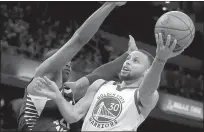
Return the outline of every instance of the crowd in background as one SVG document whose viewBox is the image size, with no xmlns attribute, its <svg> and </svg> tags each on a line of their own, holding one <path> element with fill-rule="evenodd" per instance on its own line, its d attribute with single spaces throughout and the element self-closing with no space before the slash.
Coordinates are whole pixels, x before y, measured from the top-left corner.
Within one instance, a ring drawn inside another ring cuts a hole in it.
<svg viewBox="0 0 204 132">
<path fill-rule="evenodd" d="M 3 31 L 1 34 L 1 47 L 2 51 L 12 54 L 35 60 L 40 60 L 45 53 L 52 49 L 59 48 L 68 41 L 75 31 L 79 26 L 76 21 L 72 20 L 68 23 L 62 23 L 61 20 L 56 20 L 52 18 L 50 13 L 46 5 L 43 8 L 39 5 L 32 5 L 26 4 L 22 5 L 19 3 L 14 5 L 0 4 L 0 14 L 3 21 L 4 27 Z M 174 68 L 174 66 L 168 66 L 162 74 L 161 80 L 161 84 L 159 90 L 176 95 L 177 95 L 196 100 L 203 101 L 203 76 L 199 73 L 187 71 L 181 67 Z M 77 55 L 74 59 L 75 66 L 74 69 L 80 70 L 88 73 L 95 69 L 95 68 L 116 58 L 120 54 L 115 54 L 114 49 L 109 43 L 109 41 L 102 37 L 99 30 L 94 37 L 90 41 Z M 86 65 L 86 68 L 83 67 Z"/>
<path fill-rule="evenodd" d="M 191 73 L 187 71 L 187 73 L 184 68 L 179 67 L 178 69 L 170 68 L 166 68 L 163 72 L 161 78 L 160 86 L 159 90 L 161 90 L 161 91 L 175 95 L 181 96 L 187 98 L 193 99 L 194 100 L 203 101 L 203 75 L 199 74 L 198 72 L 196 75 L 194 71 L 194 74 L 189 74 Z"/>
</svg>

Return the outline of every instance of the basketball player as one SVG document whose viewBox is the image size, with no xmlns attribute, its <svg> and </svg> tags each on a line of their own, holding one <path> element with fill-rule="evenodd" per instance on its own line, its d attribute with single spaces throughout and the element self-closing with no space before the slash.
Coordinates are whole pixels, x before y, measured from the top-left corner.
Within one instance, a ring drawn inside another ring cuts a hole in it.
<svg viewBox="0 0 204 132">
<path fill-rule="evenodd" d="M 113 9 L 117 6 L 121 6 L 125 4 L 127 2 L 106 2 L 103 6 L 96 11 L 92 16 L 88 18 L 80 28 L 76 31 L 72 37 L 66 44 L 50 57 L 43 62 L 36 70 L 34 78 L 31 81 L 28 86 L 25 90 L 24 102 L 22 107 L 21 107 L 19 119 L 19 130 L 22 131 L 30 131 L 34 130 L 43 131 L 61 131 L 68 130 L 66 127 L 60 126 L 58 122 L 53 123 L 53 118 L 48 121 L 50 122 L 47 122 L 50 116 L 52 117 L 54 111 L 57 111 L 57 109 L 51 109 L 51 111 L 47 111 L 43 109 L 47 107 L 52 107 L 53 103 L 49 103 L 48 99 L 46 97 L 42 96 L 34 91 L 32 87 L 35 84 L 38 77 L 46 76 L 55 82 L 58 87 L 61 88 L 63 83 L 62 72 L 63 67 L 65 66 L 68 61 L 68 64 L 71 60 L 77 53 L 91 38 L 96 32 L 97 31 L 104 20 Z M 70 72 L 70 68 L 68 68 L 63 71 L 65 71 Z M 47 115 L 46 118 L 40 118 L 45 115 Z"/>
<path fill-rule="evenodd" d="M 163 44 L 163 41 L 161 33 L 155 35 L 157 44 L 156 57 L 154 58 L 147 52 L 142 50 L 134 51 L 129 55 L 124 63 L 120 73 L 120 78 L 123 83 L 117 83 L 113 81 L 106 82 L 105 80 L 100 79 L 94 82 L 88 89 L 84 97 L 78 102 L 73 106 L 67 103 L 59 91 L 57 85 L 46 77 L 42 78 L 38 78 L 36 82 L 38 87 L 34 87 L 35 91 L 54 100 L 58 107 L 65 120 L 69 122 L 75 122 L 77 121 L 86 115 L 85 119 L 83 124 L 82 131 L 136 131 L 138 127 L 147 117 L 153 108 L 156 106 L 159 96 L 157 89 L 159 85 L 161 72 L 163 71 L 164 66 L 168 59 L 176 56 L 182 53 L 184 49 L 181 51 L 173 52 L 177 43 L 177 40 L 174 40 L 172 45 L 170 45 L 171 36 L 169 34 L 167 38 L 166 44 Z"/>
<path fill-rule="evenodd" d="M 18 130 L 21 131 L 48 131 L 56 130 L 54 131 L 61 130 L 67 130 L 67 123 L 63 120 L 61 115 L 58 110 L 55 103 L 51 100 L 47 100 L 47 98 L 43 97 L 30 95 L 27 91 L 27 90 L 29 86 L 25 89 L 24 98 L 20 100 L 22 103 L 20 107 L 21 107 L 18 119 Z M 74 103 L 74 99 L 73 101 L 71 90 L 64 86 L 59 89 L 62 93 L 66 100 L 72 104 Z M 62 78 L 63 82 L 67 80 L 68 80 L 71 70 L 71 64 L 69 61 L 64 67 L 62 71 Z M 57 49 L 56 49 L 49 52 L 45 55 L 43 59 L 45 60 L 53 55 L 53 54 L 57 52 Z M 33 78 L 30 83 L 30 84 L 34 84 Z"/>
</svg>

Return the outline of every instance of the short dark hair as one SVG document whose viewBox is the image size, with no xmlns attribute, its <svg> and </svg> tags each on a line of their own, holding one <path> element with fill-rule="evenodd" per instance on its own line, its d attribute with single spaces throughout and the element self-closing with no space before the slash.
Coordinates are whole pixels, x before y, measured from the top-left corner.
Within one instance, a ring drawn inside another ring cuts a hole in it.
<svg viewBox="0 0 204 132">
<path fill-rule="evenodd" d="M 138 51 L 139 51 L 146 55 L 148 58 L 150 65 L 151 66 L 154 60 L 154 57 L 148 52 L 144 50 L 139 49 Z"/>
</svg>

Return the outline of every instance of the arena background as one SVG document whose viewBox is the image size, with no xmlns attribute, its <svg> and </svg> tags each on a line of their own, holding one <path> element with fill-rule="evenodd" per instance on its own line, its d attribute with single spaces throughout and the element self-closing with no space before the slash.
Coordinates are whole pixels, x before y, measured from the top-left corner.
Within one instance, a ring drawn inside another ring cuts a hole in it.
<svg viewBox="0 0 204 132">
<path fill-rule="evenodd" d="M 203 90 L 204 56 L 203 52 L 204 48 L 204 2 L 192 2 L 129 2 L 123 7 L 115 9 L 108 17 L 103 24 L 100 29 L 87 45 L 80 51 L 74 59 L 72 77 L 69 81 L 74 81 L 94 70 L 97 67 L 112 60 L 127 50 L 128 36 L 130 34 L 135 38 L 138 47 L 146 50 L 155 55 L 156 44 L 154 38 L 154 26 L 158 18 L 167 11 L 176 10 L 182 11 L 190 16 L 195 25 L 196 31 L 195 37 L 193 43 L 179 56 L 168 61 L 162 76 L 160 87 L 159 86 L 160 98 L 158 104 L 144 123 L 139 127 L 138 132 L 157 131 L 155 132 L 172 131 L 201 132 L 203 128 Z M 102 2 L 0 2 L 0 18 L 1 28 L 0 32 L 1 46 L 1 68 L 0 101 L 0 131 L 11 131 L 16 129 L 16 119 L 14 111 L 18 108 L 18 104 L 15 103 L 16 99 L 23 97 L 24 89 L 33 75 L 35 69 L 39 64 L 43 54 L 52 49 L 61 47 L 72 35 L 77 28 L 83 23 L 88 16 L 101 6 Z"/>
</svg>

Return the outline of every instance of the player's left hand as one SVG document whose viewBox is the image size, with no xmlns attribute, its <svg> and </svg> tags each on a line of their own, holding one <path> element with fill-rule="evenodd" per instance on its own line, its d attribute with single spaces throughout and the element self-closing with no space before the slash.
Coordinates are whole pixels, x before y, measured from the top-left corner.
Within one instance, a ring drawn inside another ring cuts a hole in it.
<svg viewBox="0 0 204 132">
<path fill-rule="evenodd" d="M 130 34 L 129 36 L 128 49 L 128 53 L 132 53 L 130 52 L 138 50 L 136 43 L 134 39 Z"/>
<path fill-rule="evenodd" d="M 35 84 L 34 91 L 43 96 L 45 96 L 49 98 L 54 100 L 55 99 L 56 99 L 58 95 L 61 95 L 61 92 L 60 92 L 58 87 L 55 82 L 52 81 L 45 76 L 44 78 L 40 78 L 40 77 L 38 78 Z"/>
<path fill-rule="evenodd" d="M 156 57 L 161 60 L 165 62 L 170 58 L 174 57 L 180 54 L 184 51 L 184 49 L 180 51 L 174 52 L 173 50 L 175 49 L 177 42 L 176 38 L 171 45 L 170 41 L 171 43 L 171 35 L 168 35 L 167 38 L 166 44 L 164 44 L 163 40 L 162 35 L 160 32 L 159 34 L 155 34 L 156 41 L 157 45 L 156 53 Z"/>
</svg>

